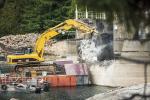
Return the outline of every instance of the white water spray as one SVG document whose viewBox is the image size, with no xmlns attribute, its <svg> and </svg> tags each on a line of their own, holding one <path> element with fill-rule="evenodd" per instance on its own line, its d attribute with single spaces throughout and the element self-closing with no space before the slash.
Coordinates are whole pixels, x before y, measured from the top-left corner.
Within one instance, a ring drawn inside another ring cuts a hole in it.
<svg viewBox="0 0 150 100">
<path fill-rule="evenodd" d="M 95 63 L 93 62 L 98 62 L 98 58 L 97 58 L 99 54 L 103 53 L 102 52 L 102 49 L 106 47 L 106 45 L 104 45 L 96 46 L 95 41 L 94 43 L 94 39 L 90 39 L 92 40 L 89 39 L 87 40 L 82 40 L 80 44 L 79 50 L 80 50 L 79 54 L 82 60 L 87 61 L 85 62 Z"/>
</svg>

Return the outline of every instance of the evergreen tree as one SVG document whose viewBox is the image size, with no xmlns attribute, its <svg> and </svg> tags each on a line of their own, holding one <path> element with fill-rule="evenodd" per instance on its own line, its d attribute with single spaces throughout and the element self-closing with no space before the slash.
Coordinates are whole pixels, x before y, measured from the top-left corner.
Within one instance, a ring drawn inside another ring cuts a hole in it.
<svg viewBox="0 0 150 100">
<path fill-rule="evenodd" d="M 0 26 L 0 34 L 1 36 L 5 34 L 20 32 L 20 28 L 19 25 L 21 21 L 21 12 L 22 14 L 21 10 L 22 4 L 19 0 L 8 0 L 10 1 L 6 1 L 6 3 L 4 7 L 5 8 L 0 9 L 0 23 L 1 21 Z"/>
<path fill-rule="evenodd" d="M 41 32 L 65 20 L 65 19 L 72 18 L 74 14 L 73 15 L 73 11 L 69 11 L 72 9 L 71 6 L 71 0 L 65 0 L 67 1 L 59 0 L 28 0 L 31 1 L 26 4 L 29 5 L 25 7 L 23 17 L 24 17 L 23 20 L 22 26 L 26 33 L 27 32 Z"/>
<path fill-rule="evenodd" d="M 0 0 L 0 8 L 2 8 L 4 6 L 5 2 L 5 0 Z"/>
<path fill-rule="evenodd" d="M 37 32 L 39 33 L 47 29 L 48 28 L 53 26 L 67 19 L 75 17 L 74 16 L 74 9 L 72 5 L 71 6 L 72 2 L 71 0 L 32 0 L 6 0 L 6 2 L 4 8 L 0 9 L 0 34 L 1 36 L 9 34 L 28 33 L 33 32 Z"/>
</svg>

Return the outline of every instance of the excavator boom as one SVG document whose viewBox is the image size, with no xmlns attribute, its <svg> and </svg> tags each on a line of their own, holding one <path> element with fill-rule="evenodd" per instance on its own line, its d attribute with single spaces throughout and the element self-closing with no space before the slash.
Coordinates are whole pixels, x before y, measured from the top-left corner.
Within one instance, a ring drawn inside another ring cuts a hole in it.
<svg viewBox="0 0 150 100">
<path fill-rule="evenodd" d="M 87 25 L 87 24 L 71 19 L 67 20 L 65 22 L 61 23 L 58 25 L 45 31 L 38 39 L 36 43 L 35 50 L 35 52 L 39 55 L 37 56 L 42 57 L 43 55 L 45 42 L 49 40 L 51 38 L 52 38 L 57 35 L 61 33 L 62 30 L 64 32 L 72 28 L 74 28 L 83 32 L 83 33 L 87 33 L 86 34 L 94 32 L 94 29 Z"/>
</svg>

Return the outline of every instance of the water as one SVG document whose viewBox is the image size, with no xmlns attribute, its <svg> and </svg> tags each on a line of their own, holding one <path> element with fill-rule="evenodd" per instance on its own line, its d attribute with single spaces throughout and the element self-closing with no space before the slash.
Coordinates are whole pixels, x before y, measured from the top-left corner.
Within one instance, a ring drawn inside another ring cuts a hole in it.
<svg viewBox="0 0 150 100">
<path fill-rule="evenodd" d="M 0 95 L 0 100 L 10 100 L 11 98 L 15 98 L 21 100 L 85 100 L 85 99 L 95 95 L 101 93 L 108 91 L 112 89 L 113 89 L 115 88 L 100 86 L 79 86 L 75 87 L 63 87 L 55 88 L 51 88 L 49 92 L 44 92 L 40 94 L 31 93 L 27 93 L 11 92 L 1 92 Z"/>
</svg>

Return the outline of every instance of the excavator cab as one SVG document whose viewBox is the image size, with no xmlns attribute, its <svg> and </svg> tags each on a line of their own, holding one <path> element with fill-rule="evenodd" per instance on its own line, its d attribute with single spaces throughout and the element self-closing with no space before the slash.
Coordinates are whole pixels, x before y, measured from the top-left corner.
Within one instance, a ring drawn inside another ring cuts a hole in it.
<svg viewBox="0 0 150 100">
<path fill-rule="evenodd" d="M 28 48 L 22 48 L 22 49 L 15 52 L 14 54 L 17 55 L 27 54 L 31 54 L 33 51 L 31 47 L 26 47 Z"/>
<path fill-rule="evenodd" d="M 32 48 L 28 48 L 24 49 L 24 54 L 31 54 L 33 52 Z"/>
</svg>

